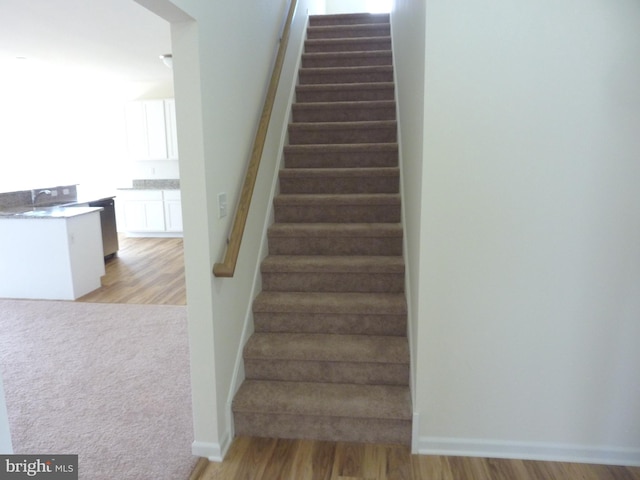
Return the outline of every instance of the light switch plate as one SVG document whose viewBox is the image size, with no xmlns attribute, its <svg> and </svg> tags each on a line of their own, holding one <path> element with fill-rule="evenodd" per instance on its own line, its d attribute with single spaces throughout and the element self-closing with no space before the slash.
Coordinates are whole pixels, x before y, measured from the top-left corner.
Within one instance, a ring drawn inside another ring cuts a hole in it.
<svg viewBox="0 0 640 480">
<path fill-rule="evenodd" d="M 219 218 L 222 218 L 227 216 L 228 209 L 227 204 L 227 196 L 226 192 L 223 192 L 218 194 L 218 202 L 219 214 Z"/>
</svg>

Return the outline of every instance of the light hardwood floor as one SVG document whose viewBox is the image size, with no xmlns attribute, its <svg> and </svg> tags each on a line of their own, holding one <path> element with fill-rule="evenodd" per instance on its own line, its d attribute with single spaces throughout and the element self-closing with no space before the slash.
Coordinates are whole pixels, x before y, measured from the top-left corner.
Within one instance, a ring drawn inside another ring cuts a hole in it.
<svg viewBox="0 0 640 480">
<path fill-rule="evenodd" d="M 152 304 L 159 305 L 186 305 L 183 252 L 183 240 L 179 238 L 130 238 L 119 236 L 120 249 L 117 254 L 106 262 L 106 274 L 102 278 L 102 287 L 78 299 L 79 302 L 98 303 Z"/>
<path fill-rule="evenodd" d="M 264 438 L 238 437 L 234 441 L 224 461 L 220 463 L 202 461 L 190 480 L 234 480 L 239 479 L 268 480 L 473 480 L 640 480 L 640 468 L 553 462 L 490 459 L 484 458 L 411 455 L 408 447 L 381 445 L 325 442 L 306 440 L 280 440 Z"/>
</svg>

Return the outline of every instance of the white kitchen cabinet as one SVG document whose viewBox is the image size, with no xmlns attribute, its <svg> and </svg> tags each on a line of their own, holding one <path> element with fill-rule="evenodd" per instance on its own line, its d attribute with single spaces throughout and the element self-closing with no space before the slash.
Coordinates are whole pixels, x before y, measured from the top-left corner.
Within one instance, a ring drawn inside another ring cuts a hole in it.
<svg viewBox="0 0 640 480">
<path fill-rule="evenodd" d="M 167 144 L 167 153 L 168 159 L 178 159 L 179 157 L 178 153 L 177 130 L 176 118 L 175 101 L 174 99 L 164 99 L 165 120 L 165 124 Z"/>
<path fill-rule="evenodd" d="M 164 211 L 163 202 L 153 201 L 131 201 L 125 202 L 124 209 L 124 214 L 127 231 L 145 232 L 162 231 L 165 229 L 164 218 Z"/>
<path fill-rule="evenodd" d="M 127 145 L 130 159 L 135 161 L 144 160 L 174 160 L 178 158 L 175 110 L 175 101 L 171 99 L 147 100 L 131 102 L 126 106 Z"/>
<path fill-rule="evenodd" d="M 165 224 L 165 228 L 167 232 L 182 232 L 183 230 L 182 220 L 181 197 L 179 190 L 165 190 L 163 193 L 164 204 Z"/>
<path fill-rule="evenodd" d="M 119 195 L 122 206 L 122 217 L 124 221 L 124 230 L 128 236 L 140 237 L 147 236 L 181 236 L 182 230 L 182 216 L 180 194 L 180 190 L 122 190 Z"/>
<path fill-rule="evenodd" d="M 131 190 L 122 195 L 123 203 L 123 213 L 125 225 L 125 230 L 133 232 L 152 232 L 165 230 L 164 213 L 164 205 L 162 192 L 153 190 Z"/>
</svg>

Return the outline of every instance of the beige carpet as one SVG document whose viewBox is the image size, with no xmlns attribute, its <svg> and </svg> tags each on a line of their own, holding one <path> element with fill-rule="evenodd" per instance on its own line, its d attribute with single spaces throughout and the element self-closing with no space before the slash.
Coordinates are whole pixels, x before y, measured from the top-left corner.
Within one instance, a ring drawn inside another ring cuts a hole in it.
<svg viewBox="0 0 640 480">
<path fill-rule="evenodd" d="M 172 480 L 187 479 L 197 460 L 191 455 L 192 425 L 186 315 L 186 307 L 99 304 L 47 301 L 0 300 L 0 366 L 4 381 L 14 452 L 26 454 L 79 454 L 79 479 Z"/>
<path fill-rule="evenodd" d="M 332 441 L 411 444 L 412 415 L 405 279 L 395 96 L 389 15 L 344 14 L 310 16 L 288 131 L 289 144 L 283 148 L 284 167 L 279 172 L 279 190 L 273 199 L 274 223 L 268 228 L 268 256 L 261 261 L 261 290 L 253 304 L 254 331 L 243 351 L 245 378 L 233 401 L 235 435 L 310 439 Z"/>
</svg>

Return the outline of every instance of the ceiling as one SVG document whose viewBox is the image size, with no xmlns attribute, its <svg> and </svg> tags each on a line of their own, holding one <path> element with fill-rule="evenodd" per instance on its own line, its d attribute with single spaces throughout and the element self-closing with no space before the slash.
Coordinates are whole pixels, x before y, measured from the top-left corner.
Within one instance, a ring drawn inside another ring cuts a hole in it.
<svg viewBox="0 0 640 480">
<path fill-rule="evenodd" d="M 113 76 L 124 81 L 156 83 L 172 82 L 172 72 L 159 60 L 159 55 L 171 52 L 170 29 L 169 23 L 149 11 L 132 0 L 0 0 L 0 70 L 10 70 L 26 63 L 45 65 L 60 69 L 79 70 Z"/>
</svg>

